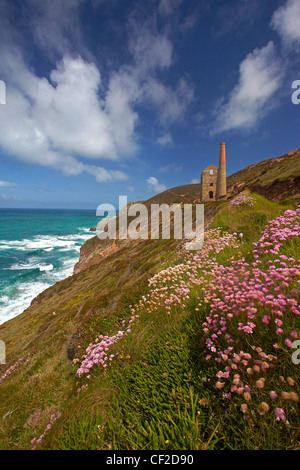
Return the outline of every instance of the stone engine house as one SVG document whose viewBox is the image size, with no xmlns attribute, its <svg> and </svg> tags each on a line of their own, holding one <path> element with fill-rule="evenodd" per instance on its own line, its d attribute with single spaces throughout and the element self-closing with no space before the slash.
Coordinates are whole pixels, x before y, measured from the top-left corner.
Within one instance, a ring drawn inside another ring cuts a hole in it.
<svg viewBox="0 0 300 470">
<path fill-rule="evenodd" d="M 201 202 L 215 201 L 220 199 L 226 196 L 227 191 L 226 184 L 226 158 L 225 143 L 220 143 L 220 149 L 219 168 L 212 164 L 205 169 L 201 174 L 200 187 L 200 192 Z"/>
</svg>

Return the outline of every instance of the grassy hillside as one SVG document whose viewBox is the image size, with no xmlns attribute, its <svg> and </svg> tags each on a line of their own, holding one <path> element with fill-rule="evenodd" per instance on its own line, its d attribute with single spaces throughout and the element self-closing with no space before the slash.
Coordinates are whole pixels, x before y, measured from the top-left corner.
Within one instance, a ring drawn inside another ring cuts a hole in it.
<svg viewBox="0 0 300 470">
<path fill-rule="evenodd" d="M 245 189 L 258 193 L 271 200 L 280 201 L 291 198 L 300 198 L 300 149 L 280 157 L 267 160 L 252 165 L 232 175 L 227 178 L 228 191 L 229 195 L 233 195 Z"/>
<path fill-rule="evenodd" d="M 267 199 L 275 201 L 281 201 L 286 199 L 295 198 L 300 199 L 300 149 L 283 156 L 266 160 L 249 166 L 227 177 L 227 182 L 228 196 L 232 197 L 245 190 L 261 194 Z M 150 198 L 146 204 L 173 203 L 193 203 L 200 201 L 200 184 L 190 184 L 172 188 Z"/>
<path fill-rule="evenodd" d="M 261 186 L 268 186 L 278 182 L 300 177 L 300 149 L 277 158 L 266 160 L 256 164 L 251 165 L 240 171 L 228 177 L 228 182 L 229 186 L 242 182 L 248 186 L 252 186 L 256 185 Z"/>
<path fill-rule="evenodd" d="M 200 252 L 186 252 L 178 240 L 152 240 L 111 243 L 104 246 L 95 238 L 82 249 L 87 262 L 78 273 L 48 289 L 37 297 L 29 309 L 0 327 L 0 336 L 6 343 L 8 364 L 0 366 L 0 449 L 299 449 L 299 366 L 292 362 L 292 344 L 300 334 L 299 314 L 300 248 L 299 210 L 294 203 L 281 205 L 254 194 L 246 194 L 228 202 L 212 203 L 207 208 L 211 217 L 204 247 Z"/>
</svg>

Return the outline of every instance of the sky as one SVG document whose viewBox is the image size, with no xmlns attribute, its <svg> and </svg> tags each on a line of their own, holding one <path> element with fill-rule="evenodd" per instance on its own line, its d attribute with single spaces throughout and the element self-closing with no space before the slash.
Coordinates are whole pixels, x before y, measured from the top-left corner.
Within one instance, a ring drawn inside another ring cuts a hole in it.
<svg viewBox="0 0 300 470">
<path fill-rule="evenodd" d="M 72 0 L 0 0 L 0 208 L 47 208 L 96 209 L 99 204 L 108 203 L 118 208 L 119 196 L 127 196 L 128 201 L 142 201 L 166 189 L 181 185 L 199 182 L 201 172 L 212 163 L 218 166 L 220 143 L 226 142 L 227 175 L 265 159 L 277 157 L 299 148 L 300 112 L 299 98 L 300 76 L 300 0 Z"/>
</svg>

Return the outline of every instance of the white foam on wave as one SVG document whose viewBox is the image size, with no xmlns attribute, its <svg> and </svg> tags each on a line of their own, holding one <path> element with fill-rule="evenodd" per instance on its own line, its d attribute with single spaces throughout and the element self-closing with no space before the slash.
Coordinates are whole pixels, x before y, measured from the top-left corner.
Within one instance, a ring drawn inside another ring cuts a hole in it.
<svg viewBox="0 0 300 470">
<path fill-rule="evenodd" d="M 0 250 L 7 250 L 11 249 L 16 250 L 22 250 L 22 251 L 26 250 L 25 244 L 24 244 L 20 241 L 16 240 L 12 241 L 2 240 L 0 242 Z"/>
<path fill-rule="evenodd" d="M 54 265 L 50 264 L 45 266 L 40 266 L 39 269 L 41 271 L 49 271 L 53 270 L 53 266 Z"/>
<path fill-rule="evenodd" d="M 20 314 L 29 307 L 33 299 L 42 292 L 56 283 L 72 275 L 74 266 L 77 260 L 76 258 L 66 265 L 57 271 L 53 270 L 53 265 L 40 266 L 41 275 L 40 273 L 40 281 L 30 282 L 18 282 L 14 287 L 15 292 L 13 296 L 4 294 L 0 297 L 0 325 Z"/>
<path fill-rule="evenodd" d="M 36 260 L 36 257 L 32 257 L 30 258 L 29 258 L 27 263 L 19 263 L 13 264 L 7 268 L 3 268 L 3 270 L 19 271 L 26 270 L 33 270 L 38 269 L 41 271 L 47 270 L 51 270 L 53 269 L 53 265 L 51 264 L 47 265 Z"/>
<path fill-rule="evenodd" d="M 0 325 L 20 314 L 30 306 L 31 302 L 35 297 L 46 289 L 58 282 L 72 275 L 75 263 L 78 262 L 81 245 L 87 240 L 95 235 L 95 231 L 90 233 L 73 234 L 62 236 L 52 236 L 48 235 L 36 236 L 32 240 L 26 239 L 9 241 L 1 240 L 0 245 L 0 249 L 26 250 L 31 251 L 42 249 L 45 251 L 51 251 L 55 249 L 60 252 L 69 252 L 68 259 L 62 259 L 62 266 L 58 269 L 54 268 L 52 264 L 43 262 L 39 255 L 29 257 L 26 262 L 20 263 L 16 263 L 5 269 L 16 270 L 28 270 L 39 269 L 40 272 L 39 279 L 34 282 L 21 281 L 16 283 L 14 287 L 15 292 L 6 296 L 5 289 L 0 299 Z"/>
<path fill-rule="evenodd" d="M 95 231 L 91 231 L 91 228 L 83 227 L 78 227 L 78 230 L 85 232 L 91 235 L 92 235 L 96 232 Z"/>
<path fill-rule="evenodd" d="M 41 249 L 61 247 L 70 247 L 74 245 L 75 245 L 75 241 L 63 239 L 60 237 L 44 236 L 28 242 L 26 245 L 26 249 L 30 250 Z"/>
<path fill-rule="evenodd" d="M 72 263 L 74 264 L 74 259 L 72 258 L 73 259 L 68 259 L 63 261 L 63 263 L 64 265 Z"/>
<path fill-rule="evenodd" d="M 15 286 L 17 290 L 17 295 L 12 298 L 10 298 L 4 294 L 4 295 L 0 297 L 0 325 L 7 321 L 15 317 L 20 314 L 30 306 L 31 302 L 35 297 L 46 289 L 52 285 L 46 282 L 29 282 L 27 283 L 20 283 Z"/>
<path fill-rule="evenodd" d="M 59 249 L 63 249 L 66 251 L 70 250 L 74 250 L 78 251 L 77 248 L 78 244 L 82 245 L 81 244 L 94 236 L 95 236 L 95 232 L 89 232 L 89 228 L 84 230 L 85 233 L 75 233 L 67 235 L 56 236 L 48 235 L 35 236 L 33 239 L 11 240 L 0 240 L 0 250 L 7 250 L 11 249 L 15 250 L 26 251 L 26 250 L 31 251 L 42 249 L 45 251 L 51 251 L 55 248 Z"/>
</svg>

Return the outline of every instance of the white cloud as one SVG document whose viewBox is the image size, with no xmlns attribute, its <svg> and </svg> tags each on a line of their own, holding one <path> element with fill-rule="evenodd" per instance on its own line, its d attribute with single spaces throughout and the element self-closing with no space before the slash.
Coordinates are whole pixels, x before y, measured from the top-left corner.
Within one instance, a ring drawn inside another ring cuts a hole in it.
<svg viewBox="0 0 300 470">
<path fill-rule="evenodd" d="M 156 143 L 162 146 L 168 146 L 173 144 L 173 140 L 172 136 L 170 132 L 167 132 L 165 133 L 156 139 Z"/>
<path fill-rule="evenodd" d="M 24 0 L 26 10 L 26 20 L 28 23 L 28 33 L 31 34 L 34 42 L 44 53 L 52 59 L 56 58 L 58 53 L 61 58 L 68 51 L 75 50 L 87 58 L 91 59 L 92 55 L 85 45 L 84 34 L 81 22 L 81 10 L 87 0 L 73 0 L 69 1 L 61 0 L 51 0 L 51 2 L 42 2 L 39 0 Z"/>
<path fill-rule="evenodd" d="M 130 38 L 129 47 L 133 55 L 139 71 L 144 73 L 151 70 L 169 68 L 172 62 L 173 50 L 172 44 L 168 37 L 164 34 L 153 33 L 148 27 L 144 27 L 136 33 Z"/>
<path fill-rule="evenodd" d="M 285 5 L 277 9 L 274 13 L 272 17 L 271 23 L 271 27 L 275 29 L 279 34 L 286 45 L 292 45 L 296 43 L 300 43 L 300 0 L 288 0 Z"/>
<path fill-rule="evenodd" d="M 98 96 L 101 83 L 100 72 L 94 64 L 86 62 L 80 57 L 73 59 L 66 56 L 50 74 L 50 80 L 38 77 L 27 68 L 18 51 L 6 49 L 2 55 L 1 71 L 7 75 L 7 105 L 1 108 L 0 119 L 1 132 L 0 137 L 0 146 L 10 155 L 25 163 L 58 169 L 67 175 L 76 175 L 85 171 L 92 173 L 78 158 L 117 160 L 126 155 L 133 154 L 135 150 L 134 121 L 135 115 L 127 104 L 118 99 L 117 89 L 114 96 L 115 108 L 112 106 L 109 92 L 106 100 Z M 106 172 L 108 180 L 124 178 L 124 174 L 116 172 Z M 100 167 L 97 179 L 104 181 L 103 171 Z M 116 111 L 117 106 L 120 114 L 117 120 Z"/>
<path fill-rule="evenodd" d="M 138 147 L 137 143 L 136 126 L 139 120 L 139 114 L 134 110 L 134 106 L 139 98 L 140 94 L 139 85 L 134 74 L 131 72 L 123 69 L 118 72 L 114 73 L 111 77 L 108 91 L 106 95 L 106 109 L 111 121 L 111 132 L 115 147 L 117 153 L 133 155 Z"/>
<path fill-rule="evenodd" d="M 16 183 L 1 181 L 0 182 L 0 187 L 10 187 L 8 188 L 16 187 L 17 185 Z"/>
<path fill-rule="evenodd" d="M 110 171 L 103 168 L 91 165 L 84 165 L 84 171 L 90 174 L 95 176 L 97 182 L 101 183 L 102 182 L 117 180 L 127 180 L 128 176 L 124 173 L 120 171 Z"/>
<path fill-rule="evenodd" d="M 155 78 L 151 77 L 143 84 L 143 95 L 145 100 L 152 108 L 157 109 L 159 119 L 161 123 L 165 125 L 183 121 L 186 113 L 194 97 L 194 91 L 192 86 L 183 78 L 180 79 L 175 89 L 167 86 Z"/>
<path fill-rule="evenodd" d="M 183 0 L 161 0 L 158 7 L 159 14 L 163 17 L 167 17 L 172 15 L 175 9 L 179 7 Z"/>
<path fill-rule="evenodd" d="M 147 180 L 148 187 L 150 190 L 154 190 L 157 193 L 164 191 L 167 189 L 165 185 L 158 182 L 157 178 L 153 177 L 149 177 Z"/>
<path fill-rule="evenodd" d="M 200 182 L 199 178 L 194 178 L 191 180 L 191 184 L 196 184 L 200 183 Z"/>
<path fill-rule="evenodd" d="M 129 48 L 132 61 L 113 71 L 108 71 L 104 82 L 101 75 L 101 68 L 97 66 L 85 46 L 80 11 L 86 0 L 75 0 L 71 3 L 54 0 L 43 9 L 39 0 L 26 0 L 26 4 L 20 13 L 22 21 L 28 20 L 29 28 L 17 34 L 8 13 L 8 2 L 5 1 L 7 16 L 4 23 L 9 34 L 9 40 L 0 42 L 0 74 L 7 84 L 7 106 L 0 108 L 0 146 L 6 154 L 28 165 L 37 165 L 56 169 L 69 176 L 86 172 L 95 176 L 98 181 L 127 178 L 124 172 L 111 171 L 85 163 L 84 159 L 115 161 L 134 155 L 139 147 L 139 136 L 137 132 L 141 117 L 141 109 L 145 106 L 156 114 L 154 125 L 163 125 L 165 130 L 167 125 L 182 122 L 194 96 L 193 85 L 183 76 L 172 86 L 166 85 L 166 73 L 175 60 L 171 34 L 175 11 L 181 1 L 172 2 L 165 0 L 161 1 L 161 12 L 164 16 L 163 28 L 158 20 L 158 11 L 143 18 L 136 13 L 142 10 L 137 7 L 127 24 Z M 26 62 L 31 56 L 21 52 L 21 48 L 29 37 L 34 37 L 35 44 L 49 59 L 63 58 L 52 67 L 49 77 L 39 75 Z M 157 140 L 161 145 L 171 143 L 171 133 L 167 131 Z M 76 57 L 67 54 L 69 50 L 83 52 Z"/>
<path fill-rule="evenodd" d="M 215 107 L 216 119 L 211 133 L 212 135 L 234 129 L 245 130 L 250 130 L 254 129 L 256 125 L 274 106 L 274 98 L 281 85 L 283 76 L 283 71 L 281 67 L 281 62 L 276 53 L 274 44 L 270 41 L 266 46 L 260 49 L 256 49 L 251 53 L 247 55 L 240 65 L 240 73 L 239 82 L 229 95 L 226 102 L 224 99 Z"/>
<path fill-rule="evenodd" d="M 52 192 L 52 190 L 46 186 L 43 186 L 37 185 L 35 189 L 37 192 L 44 193 Z"/>
<path fill-rule="evenodd" d="M 179 77 L 178 82 L 171 86 L 168 86 L 163 78 L 175 61 L 173 44 L 171 40 L 172 29 L 174 26 L 173 21 L 178 26 L 173 14 L 181 2 L 181 0 L 174 1 L 162 0 L 160 6 L 166 14 L 166 22 L 164 28 L 158 29 L 158 21 L 155 14 L 148 16 L 146 19 L 140 18 L 140 9 L 138 9 L 139 14 L 135 11 L 131 16 L 129 22 L 129 50 L 133 56 L 134 65 L 125 69 L 127 73 L 127 79 L 131 79 L 131 89 L 135 89 L 134 100 L 139 104 L 146 105 L 156 113 L 160 124 L 167 125 L 173 124 L 177 122 L 182 122 L 187 111 L 194 98 L 194 87 L 186 77 Z"/>
</svg>

